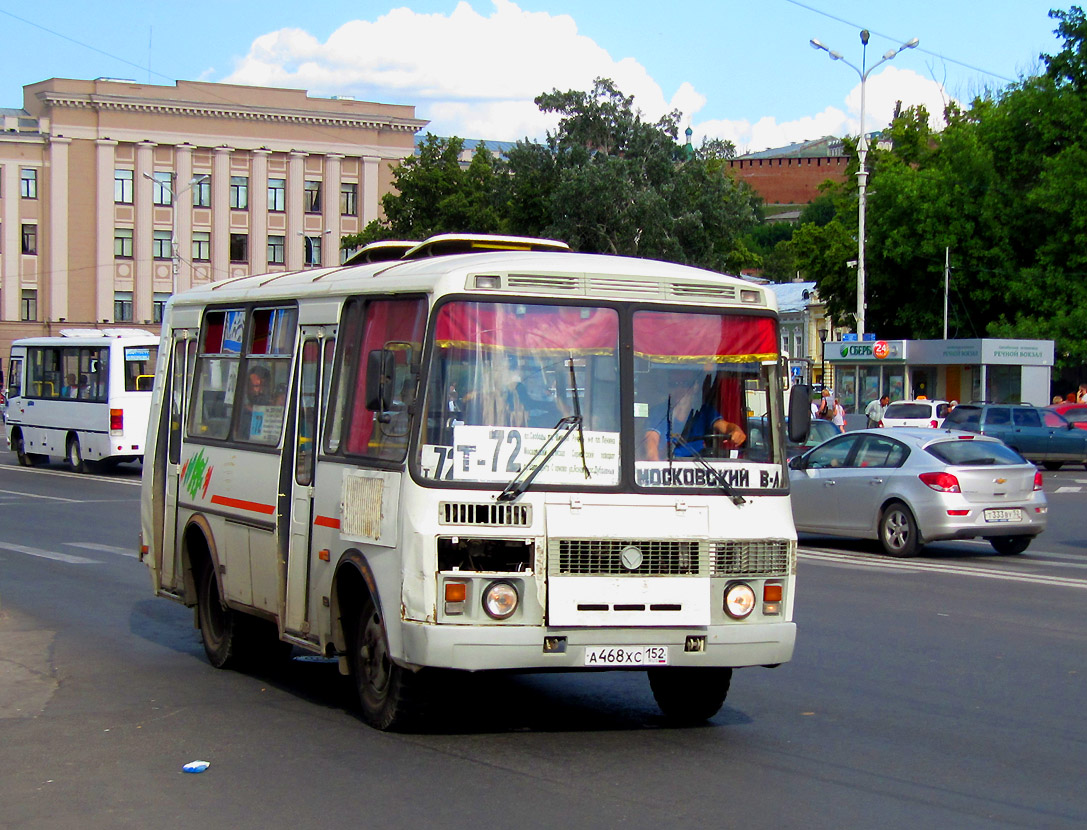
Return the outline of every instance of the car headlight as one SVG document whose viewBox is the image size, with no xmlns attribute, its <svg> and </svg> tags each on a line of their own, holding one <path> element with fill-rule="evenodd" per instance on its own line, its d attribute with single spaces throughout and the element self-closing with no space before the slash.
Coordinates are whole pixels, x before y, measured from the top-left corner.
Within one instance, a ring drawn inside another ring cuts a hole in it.
<svg viewBox="0 0 1087 830">
<path fill-rule="evenodd" d="M 730 585 L 726 588 L 724 596 L 724 611 L 731 617 L 735 619 L 743 619 L 749 616 L 755 608 L 756 598 L 754 590 L 746 583 L 738 582 Z"/>
<path fill-rule="evenodd" d="M 513 584 L 503 581 L 497 581 L 490 584 L 485 590 L 482 597 L 482 606 L 487 615 L 496 620 L 504 620 L 513 615 L 517 608 L 519 600 L 517 591 Z"/>
</svg>

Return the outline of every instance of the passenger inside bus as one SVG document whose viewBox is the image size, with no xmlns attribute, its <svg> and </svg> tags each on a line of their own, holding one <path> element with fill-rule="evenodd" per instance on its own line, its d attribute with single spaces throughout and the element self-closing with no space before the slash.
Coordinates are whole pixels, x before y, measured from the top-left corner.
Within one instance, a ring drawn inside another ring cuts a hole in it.
<svg viewBox="0 0 1087 830">
<path fill-rule="evenodd" d="M 705 454 L 707 439 L 716 434 L 724 437 L 726 450 L 742 445 L 747 436 L 739 424 L 726 420 L 717 409 L 711 397 L 711 377 L 700 372 L 677 370 L 669 373 L 666 397 L 650 410 L 647 429 L 643 438 L 643 452 L 646 460 L 655 461 L 667 458 L 688 458 Z M 667 441 L 661 441 L 665 436 L 669 437 Z"/>
<path fill-rule="evenodd" d="M 69 373 L 66 377 L 65 385 L 61 388 L 61 397 L 68 398 L 77 398 L 78 390 L 76 375 L 73 373 Z"/>
</svg>

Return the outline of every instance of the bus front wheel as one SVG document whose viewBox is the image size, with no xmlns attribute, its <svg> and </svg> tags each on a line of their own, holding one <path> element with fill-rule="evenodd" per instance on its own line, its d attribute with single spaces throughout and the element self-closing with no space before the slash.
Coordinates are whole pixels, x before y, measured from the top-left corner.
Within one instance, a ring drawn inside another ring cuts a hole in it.
<svg viewBox="0 0 1087 830">
<path fill-rule="evenodd" d="M 671 721 L 691 725 L 701 723 L 716 715 L 726 699 L 731 683 L 732 669 L 725 667 L 671 667 L 648 669 L 648 678 L 653 695 L 662 713 Z"/>
<path fill-rule="evenodd" d="M 358 615 L 351 656 L 352 671 L 357 688 L 362 717 L 370 725 L 382 731 L 402 731 L 413 726 L 421 715 L 423 671 L 414 672 L 398 665 L 389 657 L 387 636 L 381 615 L 372 599 L 367 599 Z"/>
<path fill-rule="evenodd" d="M 21 431 L 15 433 L 12 442 L 20 465 L 26 467 L 31 467 L 48 462 L 48 456 L 35 453 L 27 453 L 25 450 L 25 442 Z"/>
<path fill-rule="evenodd" d="M 202 640 L 205 652 L 211 665 L 217 668 L 230 668 L 237 664 L 237 644 L 238 614 L 227 607 L 221 600 L 214 566 L 209 560 L 201 570 L 197 589 L 198 615 Z"/>
</svg>

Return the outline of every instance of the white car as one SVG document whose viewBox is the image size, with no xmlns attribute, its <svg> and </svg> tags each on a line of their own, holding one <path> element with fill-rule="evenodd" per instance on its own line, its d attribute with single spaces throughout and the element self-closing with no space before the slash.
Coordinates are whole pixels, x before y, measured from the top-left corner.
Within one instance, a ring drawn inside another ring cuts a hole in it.
<svg viewBox="0 0 1087 830">
<path fill-rule="evenodd" d="M 879 424 L 882 427 L 924 427 L 936 429 L 940 427 L 949 410 L 949 402 L 944 400 L 919 399 L 896 401 L 888 405 Z"/>
</svg>

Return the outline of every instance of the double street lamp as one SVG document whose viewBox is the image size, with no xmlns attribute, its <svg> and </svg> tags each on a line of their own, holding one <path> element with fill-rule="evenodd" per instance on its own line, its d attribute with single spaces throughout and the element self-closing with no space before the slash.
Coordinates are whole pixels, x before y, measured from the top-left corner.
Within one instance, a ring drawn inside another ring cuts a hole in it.
<svg viewBox="0 0 1087 830">
<path fill-rule="evenodd" d="M 873 66 L 866 68 L 866 49 L 870 34 L 866 29 L 859 32 L 862 45 L 862 62 L 860 68 L 845 60 L 842 54 L 827 47 L 814 38 L 809 42 L 813 48 L 827 52 L 832 61 L 841 61 L 858 73 L 860 80 L 861 99 L 860 108 L 860 133 L 858 145 L 858 186 L 859 192 L 858 225 L 857 298 L 856 327 L 858 340 L 864 340 L 865 320 L 865 228 L 867 172 L 866 167 L 866 159 L 868 148 L 864 125 L 865 113 L 865 89 L 867 78 L 871 72 L 883 63 L 894 58 L 900 51 L 917 47 L 919 40 L 914 37 L 897 48 L 888 50 Z"/>
<path fill-rule="evenodd" d="M 175 191 L 170 181 L 159 179 L 150 174 L 145 172 L 143 176 L 170 194 L 172 214 L 171 243 L 172 276 L 171 287 L 171 294 L 177 294 L 180 254 L 178 239 L 178 221 L 179 198 L 189 191 L 195 186 L 210 178 L 209 174 L 202 174 L 192 177 L 184 187 Z"/>
</svg>

